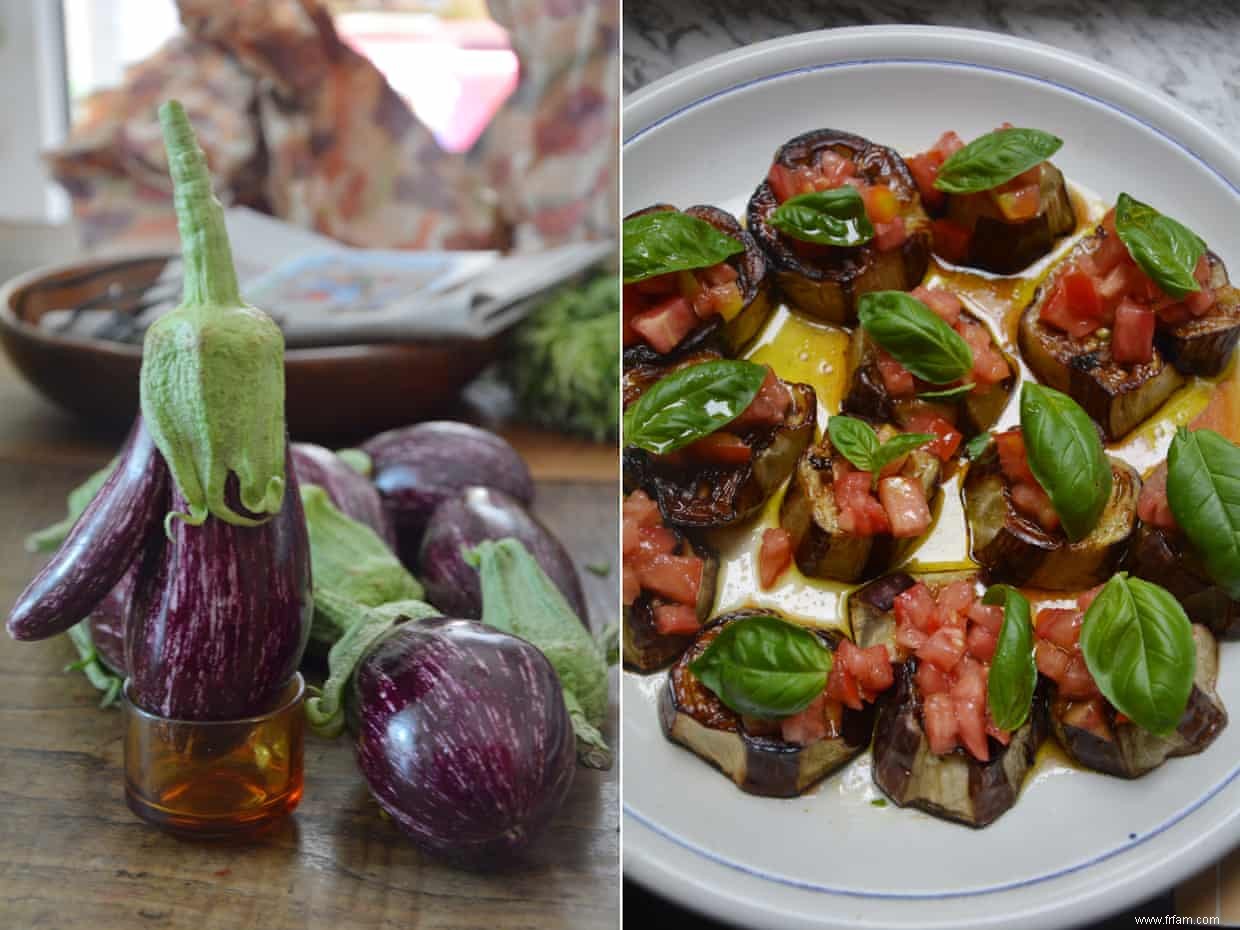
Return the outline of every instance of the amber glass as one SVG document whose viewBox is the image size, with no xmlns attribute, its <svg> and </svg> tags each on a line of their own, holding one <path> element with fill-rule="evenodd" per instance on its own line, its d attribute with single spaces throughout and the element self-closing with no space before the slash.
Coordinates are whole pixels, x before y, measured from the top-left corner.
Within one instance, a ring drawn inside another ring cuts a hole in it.
<svg viewBox="0 0 1240 930">
<path fill-rule="evenodd" d="M 170 831 L 198 836 L 232 836 L 259 831 L 296 809 L 303 791 L 304 707 L 305 685 L 299 673 L 290 682 L 277 709 L 263 716 L 234 721 L 187 721 L 166 719 L 137 708 L 129 699 L 127 682 L 123 704 L 126 721 L 125 754 L 126 796 L 129 806 L 139 817 Z"/>
</svg>

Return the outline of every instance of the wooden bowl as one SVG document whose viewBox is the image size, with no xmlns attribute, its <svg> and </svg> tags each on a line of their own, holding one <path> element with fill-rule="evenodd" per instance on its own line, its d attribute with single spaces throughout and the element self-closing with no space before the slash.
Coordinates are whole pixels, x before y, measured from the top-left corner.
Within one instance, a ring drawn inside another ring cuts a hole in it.
<svg viewBox="0 0 1240 930">
<path fill-rule="evenodd" d="M 141 346 L 56 334 L 38 326 L 39 317 L 50 310 L 76 307 L 116 286 L 123 291 L 141 291 L 154 282 L 172 255 L 149 254 L 132 257 L 88 260 L 37 269 L 9 281 L 0 290 L 0 342 L 25 379 L 47 398 L 93 423 L 123 429 L 130 424 L 138 408 Z M 499 338 L 482 341 L 458 339 L 315 348 L 296 348 L 286 351 L 286 416 L 291 435 L 298 439 L 341 440 L 354 439 L 439 414 L 454 403 L 461 389 L 497 357 Z"/>
</svg>

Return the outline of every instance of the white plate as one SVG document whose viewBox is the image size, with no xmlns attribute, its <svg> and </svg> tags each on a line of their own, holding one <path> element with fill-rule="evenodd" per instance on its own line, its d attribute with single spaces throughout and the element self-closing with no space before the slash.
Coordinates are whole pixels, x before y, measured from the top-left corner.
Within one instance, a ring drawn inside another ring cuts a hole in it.
<svg viewBox="0 0 1240 930">
<path fill-rule="evenodd" d="M 1064 769 L 1038 770 L 1015 807 L 986 830 L 973 831 L 914 812 L 873 806 L 868 754 L 802 799 L 774 800 L 747 796 L 693 755 L 663 739 L 654 702 L 665 677 L 624 674 L 624 865 L 627 875 L 668 897 L 724 920 L 752 926 L 825 927 L 1050 927 L 1082 923 L 1142 900 L 1227 853 L 1240 839 L 1240 724 L 1232 724 L 1202 756 L 1172 761 L 1135 783 Z M 1235 267 L 1240 266 L 1240 161 L 1223 140 L 1157 93 L 1114 71 L 1046 46 L 982 32 L 921 27 L 864 27 L 793 36 L 716 57 L 663 79 L 629 98 L 624 111 L 624 199 L 626 212 L 654 202 L 713 203 L 740 212 L 780 143 L 808 129 L 828 127 L 851 131 L 907 152 L 924 148 L 948 127 L 969 139 L 1007 120 L 1039 126 L 1066 139 L 1056 161 L 1066 175 L 1112 201 L 1122 189 L 1155 204 L 1169 205 Z M 1240 708 L 1240 644 L 1225 645 L 1220 691 L 1229 707 Z"/>
</svg>

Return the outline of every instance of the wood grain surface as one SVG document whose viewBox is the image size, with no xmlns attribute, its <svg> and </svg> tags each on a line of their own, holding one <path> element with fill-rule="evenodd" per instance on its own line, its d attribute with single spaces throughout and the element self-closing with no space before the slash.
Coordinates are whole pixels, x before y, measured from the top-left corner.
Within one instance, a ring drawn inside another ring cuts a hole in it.
<svg viewBox="0 0 1240 930">
<path fill-rule="evenodd" d="M 261 840 L 235 844 L 181 841 L 134 818 L 124 803 L 121 767 L 122 736 L 119 712 L 96 709 L 98 695 L 80 675 L 61 671 L 76 656 L 66 638 L 21 645 L 0 634 L 0 808 L 0 929 L 213 930 L 504 928 L 615 928 L 619 922 L 619 766 L 604 774 L 578 768 L 569 800 L 526 862 L 502 874 L 482 875 L 454 870 L 419 855 L 371 801 L 346 738 L 331 743 L 311 736 L 306 747 L 306 795 L 296 814 Z M 6 611 L 42 561 L 22 548 L 24 535 L 63 516 L 65 493 L 112 455 L 114 440 L 90 432 L 29 391 L 0 359 L 0 603 Z M 605 579 L 582 569 L 595 627 L 615 618 L 619 558 L 614 454 L 518 430 L 513 439 L 531 451 L 540 480 L 535 511 L 561 538 L 580 566 L 605 561 L 613 570 Z M 618 740 L 618 712 L 614 699 L 607 734 Z M 613 671 L 612 694 L 618 694 L 618 677 Z"/>
</svg>

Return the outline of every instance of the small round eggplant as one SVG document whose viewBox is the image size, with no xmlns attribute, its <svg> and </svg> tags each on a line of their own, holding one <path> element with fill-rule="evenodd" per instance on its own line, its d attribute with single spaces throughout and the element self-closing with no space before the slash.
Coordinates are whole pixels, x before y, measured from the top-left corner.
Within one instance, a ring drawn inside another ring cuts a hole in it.
<svg viewBox="0 0 1240 930">
<path fill-rule="evenodd" d="M 563 594 L 578 618 L 588 626 L 587 609 L 580 581 L 571 559 L 557 538 L 514 498 L 504 492 L 489 488 L 470 487 L 439 503 L 427 524 L 418 556 L 419 574 L 429 601 L 446 615 L 478 620 L 482 613 L 481 587 L 477 570 L 465 561 L 463 551 L 472 548 L 484 540 L 515 538 L 523 544 Z"/>
<path fill-rule="evenodd" d="M 1070 543 L 1061 529 L 1051 533 L 1020 513 L 1011 502 L 1009 484 L 1001 473 L 997 460 L 970 465 L 964 481 L 963 494 L 973 559 L 988 569 L 991 580 L 1055 591 L 1080 591 L 1106 582 L 1125 553 L 1135 531 L 1137 506 L 1142 481 L 1133 467 L 1112 456 L 1113 493 L 1094 529 L 1081 541 Z"/>
<path fill-rule="evenodd" d="M 823 128 L 800 135 L 778 148 L 774 161 L 791 169 L 815 165 L 823 151 L 830 150 L 854 162 L 858 176 L 871 183 L 886 185 L 895 194 L 908 237 L 900 247 L 880 252 L 873 241 L 856 247 L 807 247 L 780 234 L 768 221 L 779 204 L 768 180 L 760 183 L 748 203 L 748 228 L 769 258 L 778 290 L 799 310 L 823 321 L 846 325 L 856 320 L 856 300 L 861 294 L 881 290 L 909 291 L 921 282 L 928 266 L 931 248 L 930 223 L 907 165 L 897 152 L 852 134 Z"/>
<path fill-rule="evenodd" d="M 742 243 L 745 250 L 725 260 L 738 274 L 737 281 L 742 297 L 742 307 L 729 319 L 717 316 L 703 322 L 670 353 L 660 354 L 643 342 L 628 346 L 624 351 L 624 367 L 665 363 L 686 353 L 707 349 L 717 350 L 729 357 L 734 357 L 753 340 L 769 318 L 774 308 L 771 298 L 771 288 L 766 257 L 753 238 L 729 212 L 710 205 L 696 205 L 685 208 L 684 213 L 701 220 Z M 677 208 L 668 204 L 658 204 L 630 213 L 626 219 L 651 213 L 673 211 Z"/>
<path fill-rule="evenodd" d="M 808 449 L 798 461 L 780 508 L 780 524 L 792 537 L 795 561 L 800 571 L 807 576 L 850 582 L 885 571 L 904 558 L 921 539 L 897 539 L 890 534 L 857 535 L 841 530 L 834 490 L 832 463 L 835 453 L 828 436 L 824 435 L 820 442 Z M 900 474 L 919 483 L 932 510 L 940 492 L 941 464 L 937 456 L 924 450 L 916 450 L 908 456 Z M 879 435 L 894 433 L 889 427 Z"/>
<path fill-rule="evenodd" d="M 871 704 L 860 712 L 844 707 L 839 734 L 806 746 L 789 743 L 774 733 L 768 735 L 751 732 L 744 719 L 727 707 L 695 677 L 689 667 L 728 623 L 749 616 L 771 616 L 771 611 L 743 609 L 716 618 L 700 634 L 672 668 L 660 698 L 660 718 L 665 735 L 710 762 L 748 793 L 773 797 L 796 797 L 869 746 L 875 712 Z M 834 649 L 836 640 L 826 631 L 814 631 L 824 643 Z"/>
<path fill-rule="evenodd" d="M 294 443 L 290 446 L 292 463 L 301 485 L 313 484 L 324 488 L 333 505 L 348 517 L 369 526 L 394 550 L 396 543 L 396 536 L 379 494 L 371 480 L 353 468 L 331 450 L 309 443 Z"/>
<path fill-rule="evenodd" d="M 1227 724 L 1227 712 L 1216 690 L 1218 670 L 1218 646 L 1212 634 L 1203 626 L 1195 623 L 1192 628 L 1196 655 L 1194 683 L 1185 712 L 1176 730 L 1168 737 L 1155 736 L 1130 721 L 1117 722 L 1115 709 L 1103 701 L 1103 720 L 1088 710 L 1093 702 L 1077 703 L 1056 697 L 1052 688 L 1050 707 L 1051 728 L 1058 742 L 1077 763 L 1097 771 L 1123 778 L 1137 778 L 1158 767 L 1169 757 L 1197 754 L 1209 746 Z"/>
<path fill-rule="evenodd" d="M 623 660 L 626 667 L 645 672 L 657 670 L 677 658 L 694 640 L 693 634 L 665 634 L 657 631 L 654 616 L 655 608 L 666 602 L 653 592 L 643 590 L 634 603 L 624 608 L 623 640 Z M 696 610 L 699 623 L 704 623 L 713 609 L 719 563 L 717 556 L 703 545 L 695 545 L 684 533 L 678 533 L 679 545 L 674 554 L 695 556 L 703 560 L 703 574 Z"/>
<path fill-rule="evenodd" d="M 367 652 L 355 674 L 352 699 L 360 725 L 356 742 L 358 761 L 373 797 L 420 850 L 470 868 L 493 868 L 515 859 L 541 834 L 567 797 L 575 769 L 574 733 L 555 670 L 539 650 L 521 639 L 467 620 L 432 618 L 398 625 Z"/>
<path fill-rule="evenodd" d="M 814 438 L 817 402 L 813 388 L 805 384 L 784 382 L 794 401 L 784 423 L 778 427 L 758 429 L 742 436 L 752 451 L 749 463 L 739 466 L 700 466 L 668 463 L 635 447 L 626 448 L 623 455 L 623 473 L 626 492 L 643 487 L 655 497 L 666 522 L 679 527 L 704 529 L 734 525 L 755 516 L 794 470 L 798 458 Z"/>
<path fill-rule="evenodd" d="M 1240 639 L 1240 604 L 1210 578 L 1200 557 L 1193 549 L 1182 533 L 1140 523 L 1129 551 L 1126 564 L 1133 575 L 1164 587 L 1180 602 L 1190 619 L 1205 626 L 1216 636 L 1223 639 Z"/>
<path fill-rule="evenodd" d="M 1011 221 L 1003 215 L 990 191 L 962 195 L 952 194 L 947 195 L 946 215 L 949 219 L 971 232 L 969 253 L 963 264 L 998 274 L 1016 274 L 1051 252 L 1056 240 L 1071 233 L 1076 228 L 1076 218 L 1063 175 L 1053 164 L 1046 162 L 1041 173 L 1040 196 L 1042 207 L 1037 215 L 1027 220 Z"/>
<path fill-rule="evenodd" d="M 530 504 L 534 495 L 534 485 L 526 463 L 511 445 L 493 433 L 469 424 L 450 421 L 431 421 L 389 431 L 371 438 L 360 448 L 371 457 L 374 469 L 373 480 L 393 521 L 398 541 L 398 554 L 412 571 L 416 566 L 416 558 L 423 531 L 436 506 L 445 499 L 470 486 L 492 487 L 507 493 L 524 505 Z"/>
<path fill-rule="evenodd" d="M 850 388 L 842 403 L 842 412 L 862 418 L 874 423 L 895 423 L 905 428 L 914 413 L 928 407 L 959 429 L 966 439 L 992 428 L 1006 407 L 1016 384 L 1019 367 L 1014 359 L 1003 353 L 1010 370 L 1009 377 L 983 391 L 976 388 L 961 398 L 931 402 L 919 400 L 915 397 L 893 398 L 885 386 L 877 365 L 877 346 L 859 325 L 850 337 L 849 354 Z M 963 309 L 961 315 L 980 325 L 985 325 L 976 315 Z"/>
</svg>

